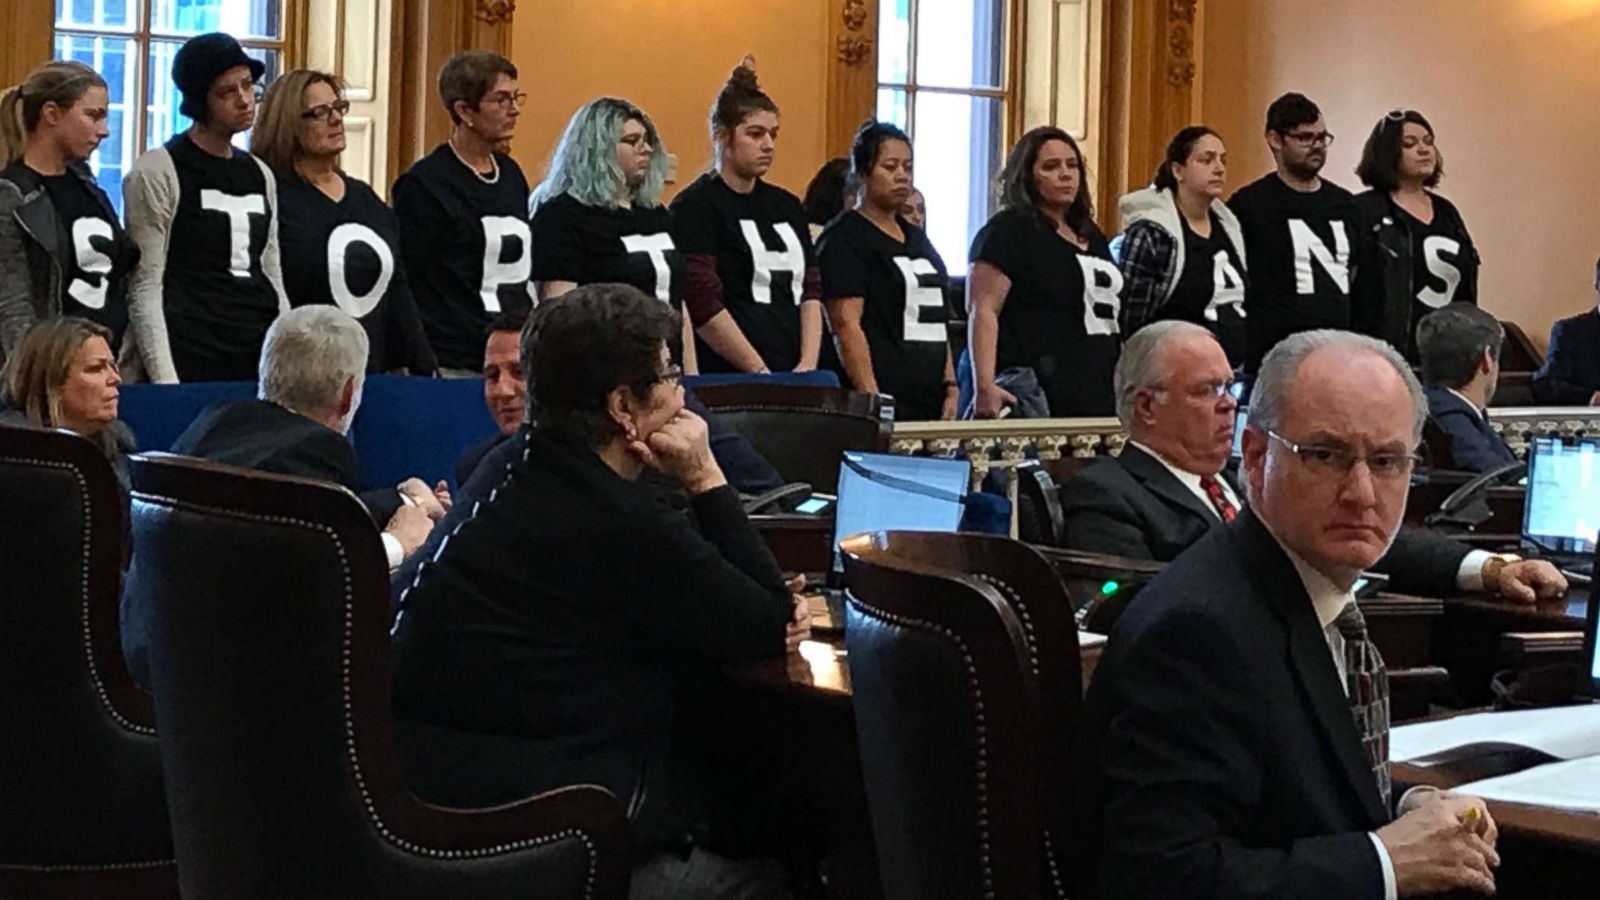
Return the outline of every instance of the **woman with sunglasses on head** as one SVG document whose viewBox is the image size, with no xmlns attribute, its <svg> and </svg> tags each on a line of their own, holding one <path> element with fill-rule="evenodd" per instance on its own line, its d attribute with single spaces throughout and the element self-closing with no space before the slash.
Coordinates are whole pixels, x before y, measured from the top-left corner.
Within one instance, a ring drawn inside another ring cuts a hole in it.
<svg viewBox="0 0 1600 900">
<path fill-rule="evenodd" d="M 108 95 L 101 75 L 82 63 L 55 61 L 36 68 L 23 83 L 0 95 L 0 366 L 16 349 L 24 334 L 38 321 L 74 315 L 106 327 L 111 351 L 115 354 L 127 325 L 127 279 L 139 256 L 104 191 L 97 185 L 85 162 L 107 135 Z"/>
<path fill-rule="evenodd" d="M 586 104 L 573 114 L 553 155 L 548 175 L 530 197 L 532 266 L 531 275 L 541 301 L 565 294 L 580 285 L 594 283 L 626 283 L 681 311 L 686 283 L 682 257 L 674 244 L 671 214 L 661 201 L 668 158 L 656 127 L 645 112 L 626 100 L 606 97 Z"/>
<path fill-rule="evenodd" d="M 1245 270 L 1244 245 L 1238 221 L 1221 199 L 1226 183 L 1226 149 L 1219 135 L 1207 126 L 1194 124 L 1179 131 L 1171 141 L 1150 187 L 1123 196 L 1118 205 L 1125 232 L 1113 245 L 1126 283 L 1126 298 L 1122 307 L 1121 332 L 1128 336 L 1150 322 L 1173 319 L 1199 324 L 1214 333 L 1233 367 L 1242 365 L 1245 348 Z"/>
<path fill-rule="evenodd" d="M 263 99 L 260 120 L 252 134 L 251 151 L 275 170 L 285 285 L 292 305 L 327 304 L 338 306 L 361 323 L 369 338 L 368 373 L 401 372 L 429 376 L 438 366 L 427 340 L 401 260 L 399 223 L 394 213 L 367 184 L 344 173 L 338 163 L 346 144 L 344 122 L 350 108 L 340 79 L 330 74 L 301 69 L 276 78 Z"/>
<path fill-rule="evenodd" d="M 822 292 L 844 370 L 855 390 L 892 395 L 896 421 L 951 419 L 956 415 L 957 395 L 946 331 L 947 313 L 944 300 L 947 268 L 925 233 L 900 215 L 912 188 L 912 145 L 906 133 L 892 124 L 870 120 L 859 129 L 851 151 L 852 171 L 860 192 L 856 206 L 841 213 L 825 230 L 818 245 L 823 275 Z"/>
<path fill-rule="evenodd" d="M 397 178 L 393 191 L 394 208 L 400 223 L 403 263 L 430 344 L 437 356 L 442 376 L 480 378 L 484 335 L 499 313 L 530 309 L 533 299 L 527 211 L 528 185 L 519 164 L 498 148 L 511 138 L 527 95 L 519 89 L 517 68 L 506 58 L 488 51 L 470 50 L 456 54 L 442 67 L 438 81 L 439 96 L 451 119 L 453 129 L 447 140 Z"/>
<path fill-rule="evenodd" d="M 675 236 L 689 268 L 688 308 L 697 336 L 699 371 L 760 373 L 775 370 L 807 371 L 817 368 L 822 337 L 820 282 L 804 207 L 793 194 L 764 180 L 775 158 L 779 128 L 778 107 L 758 85 L 753 59 L 747 57 L 733 72 L 719 94 L 710 116 L 716 166 L 682 191 L 672 202 Z"/>
<path fill-rule="evenodd" d="M 1356 330 L 1390 342 L 1414 364 L 1420 361 L 1415 336 L 1419 321 L 1429 313 L 1452 302 L 1477 303 L 1479 256 L 1461 214 L 1451 202 L 1434 192 L 1444 172 L 1432 125 L 1416 110 L 1393 110 L 1377 123 L 1368 138 L 1355 174 L 1370 189 L 1356 196 L 1358 218 L 1357 263 L 1351 315 Z"/>
<path fill-rule="evenodd" d="M 1114 410 L 1112 376 L 1120 350 L 1119 314 L 1124 281 L 1103 234 L 1095 224 L 1081 151 L 1067 132 L 1046 125 L 1026 133 L 1008 155 L 1000 177 L 1002 207 L 974 237 L 967 287 L 971 362 L 975 387 L 974 416 L 995 417 L 1018 399 L 998 383 L 996 376 L 1013 369 L 1032 369 L 1053 417 L 1110 415 Z"/>
</svg>

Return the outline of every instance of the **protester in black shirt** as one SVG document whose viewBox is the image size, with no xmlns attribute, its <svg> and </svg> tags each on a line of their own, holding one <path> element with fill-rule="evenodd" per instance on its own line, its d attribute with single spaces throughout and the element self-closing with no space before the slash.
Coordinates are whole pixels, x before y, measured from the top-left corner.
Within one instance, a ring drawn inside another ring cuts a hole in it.
<svg viewBox="0 0 1600 900">
<path fill-rule="evenodd" d="M 667 154 L 655 125 L 642 110 L 625 100 L 605 97 L 581 107 L 570 120 L 552 158 L 549 174 L 531 195 L 532 278 L 542 301 L 561 295 L 584 283 L 628 283 L 678 310 L 682 307 L 686 281 L 682 257 L 674 243 L 671 214 L 660 199 L 665 182 Z"/>
<path fill-rule="evenodd" d="M 943 295 L 947 274 L 945 265 L 924 232 L 898 215 L 911 190 L 912 152 L 909 136 L 892 124 L 869 121 L 858 132 L 852 150 L 852 171 L 862 191 L 859 207 L 844 212 L 826 227 L 819 242 L 823 279 L 822 292 L 843 368 L 855 390 L 887 394 L 895 398 L 895 418 L 900 421 L 954 419 L 956 412 L 956 388 L 945 329 L 947 315 Z"/>
<path fill-rule="evenodd" d="M 528 185 L 516 161 L 494 148 L 510 138 L 527 95 L 518 89 L 516 67 L 503 57 L 483 50 L 459 52 L 444 65 L 439 76 L 439 96 L 454 124 L 449 139 L 411 167 L 395 183 L 393 196 L 400 227 L 402 264 L 442 375 L 477 378 L 484 329 L 498 312 L 529 308 L 533 304 L 527 212 Z"/>
<path fill-rule="evenodd" d="M 140 264 L 130 284 L 129 313 L 132 340 L 142 362 L 144 377 L 157 382 L 255 379 L 257 361 L 267 329 L 288 303 L 282 282 L 275 177 L 264 163 L 230 143 L 254 125 L 258 85 L 265 64 L 247 55 L 234 37 L 214 32 L 188 40 L 173 58 L 172 77 L 183 98 L 181 112 L 195 121 L 191 128 L 137 159 L 123 185 L 128 229 L 141 251 Z"/>
<path fill-rule="evenodd" d="M 747 58 L 732 74 L 718 96 L 711 115 L 716 166 L 682 191 L 673 201 L 674 231 L 689 268 L 688 310 L 698 336 L 697 353 L 700 372 L 808 371 L 817 368 L 822 338 L 820 284 L 805 209 L 794 195 L 763 180 L 775 157 L 779 127 L 778 107 L 758 86 L 752 60 Z"/>
<path fill-rule="evenodd" d="M 342 172 L 337 163 L 346 146 L 344 119 L 350 108 L 341 80 L 330 74 L 301 69 L 276 78 L 263 99 L 261 120 L 252 133 L 251 150 L 274 170 L 277 180 L 284 279 L 291 306 L 326 304 L 336 305 L 361 323 L 369 339 L 368 373 L 406 372 L 429 376 L 438 365 L 423 330 L 400 258 L 399 226 L 395 215 L 367 184 Z"/>
<path fill-rule="evenodd" d="M 1110 415 L 1114 410 L 1112 378 L 1120 346 L 1118 318 L 1124 278 L 1111 257 L 1107 241 L 1095 223 L 1080 150 L 1069 134 L 1053 127 L 1039 127 L 1025 134 L 1009 154 L 1001 175 L 1002 207 L 973 239 L 968 280 L 969 343 L 975 391 L 974 416 L 995 417 L 1018 399 L 996 381 L 1009 370 L 1032 369 L 1053 417 Z"/>
<path fill-rule="evenodd" d="M 1282 338 L 1300 331 L 1325 328 L 1345 329 L 1351 326 L 1351 253 L 1357 225 L 1353 197 L 1348 191 L 1319 177 L 1332 140 L 1317 105 L 1299 93 L 1287 93 L 1273 102 L 1267 113 L 1266 140 L 1276 162 L 1276 170 L 1239 190 L 1227 203 L 1241 226 L 1250 269 L 1244 308 L 1247 314 L 1245 370 L 1253 373 L 1264 355 Z"/>
<path fill-rule="evenodd" d="M 810 235 L 815 242 L 825 225 L 851 205 L 855 192 L 847 187 L 850 176 L 850 160 L 845 157 L 837 157 L 823 164 L 808 183 L 802 202 L 808 224 Z"/>
<path fill-rule="evenodd" d="M 106 327 L 113 355 L 117 350 L 127 323 L 126 281 L 138 255 L 104 192 L 98 187 L 84 162 L 107 135 L 108 95 L 104 80 L 92 69 L 78 62 L 50 62 L 33 71 L 24 82 L 0 95 L 0 366 L 12 354 L 30 327 L 38 321 L 64 316 L 78 316 Z"/>
<path fill-rule="evenodd" d="M 602 785 L 627 809 L 638 854 L 631 896 L 787 897 L 781 884 L 753 885 L 759 867 L 727 860 L 704 846 L 704 806 L 677 704 L 683 686 L 727 663 L 783 655 L 788 624 L 802 615 L 767 547 L 743 516 L 738 497 L 709 450 L 705 422 L 684 409 L 679 369 L 669 359 L 668 346 L 681 330 L 678 315 L 630 286 L 594 283 L 538 307 L 524 332 L 522 351 L 534 426 L 516 434 L 517 449 L 497 452 L 498 472 L 479 471 L 472 481 L 497 476 L 499 484 L 482 500 L 445 520 L 451 535 L 419 570 L 400 598 L 394 637 L 393 700 L 401 762 L 408 784 L 425 800 L 452 806 L 491 806 L 576 782 Z M 693 520 L 665 506 L 653 485 L 639 479 L 648 467 L 673 478 L 691 498 Z M 787 631 L 793 642 L 806 634 L 802 624 Z"/>
<path fill-rule="evenodd" d="M 1226 149 L 1219 135 L 1204 125 L 1185 127 L 1172 139 L 1151 187 L 1125 195 L 1118 204 L 1125 231 L 1114 245 L 1126 283 L 1126 298 L 1122 307 L 1121 332 L 1129 336 L 1149 322 L 1170 319 L 1188 321 L 1208 328 L 1217 338 L 1234 368 L 1242 364 L 1245 347 L 1244 297 L 1245 293 L 1244 244 L 1237 219 L 1221 200 L 1226 178 Z"/>
<path fill-rule="evenodd" d="M 1391 343 L 1415 365 L 1420 359 L 1415 332 L 1422 317 L 1451 303 L 1477 304 L 1479 256 L 1457 207 L 1433 191 L 1443 176 L 1443 164 L 1430 123 L 1416 110 L 1394 110 L 1377 123 L 1366 142 L 1356 174 L 1370 189 L 1354 198 L 1360 221 L 1352 314 L 1354 329 Z"/>
</svg>

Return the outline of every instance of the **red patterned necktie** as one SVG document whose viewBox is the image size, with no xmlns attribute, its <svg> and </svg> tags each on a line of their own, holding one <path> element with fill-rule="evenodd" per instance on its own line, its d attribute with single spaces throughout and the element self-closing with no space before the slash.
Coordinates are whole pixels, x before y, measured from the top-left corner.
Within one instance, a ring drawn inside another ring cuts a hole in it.
<svg viewBox="0 0 1600 900">
<path fill-rule="evenodd" d="M 1224 523 L 1231 523 L 1237 515 L 1237 510 L 1224 493 L 1221 482 L 1214 476 L 1203 476 L 1200 481 L 1201 486 Z"/>
</svg>

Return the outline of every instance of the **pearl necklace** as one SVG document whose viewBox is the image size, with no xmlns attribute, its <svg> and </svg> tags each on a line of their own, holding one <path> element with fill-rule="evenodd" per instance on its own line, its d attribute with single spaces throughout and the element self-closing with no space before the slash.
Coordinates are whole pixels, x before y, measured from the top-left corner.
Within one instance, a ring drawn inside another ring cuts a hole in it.
<svg viewBox="0 0 1600 900">
<path fill-rule="evenodd" d="M 486 176 L 478 170 L 464 158 L 454 144 L 453 137 L 447 139 L 447 144 L 459 162 L 469 170 L 477 179 L 486 184 L 496 184 L 500 176 L 500 171 L 497 159 L 491 154 L 492 173 Z"/>
</svg>

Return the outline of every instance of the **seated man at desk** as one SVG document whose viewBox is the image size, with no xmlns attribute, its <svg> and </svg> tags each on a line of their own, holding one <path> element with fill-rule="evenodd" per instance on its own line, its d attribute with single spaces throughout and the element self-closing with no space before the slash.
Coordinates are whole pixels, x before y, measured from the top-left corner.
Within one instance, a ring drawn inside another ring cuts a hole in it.
<svg viewBox="0 0 1600 900">
<path fill-rule="evenodd" d="M 1545 360 L 1532 380 L 1532 390 L 1538 403 L 1545 405 L 1578 406 L 1600 405 L 1600 305 L 1576 316 L 1559 320 L 1551 328 Z M 1595 291 L 1600 295 L 1600 261 L 1596 262 Z"/>
<path fill-rule="evenodd" d="M 457 461 L 454 473 L 458 487 L 466 485 L 479 464 L 521 427 L 525 419 L 526 392 L 521 359 L 521 333 L 528 316 L 527 310 L 503 313 L 491 322 L 486 340 L 483 365 L 485 403 L 498 428 L 496 434 L 465 451 Z M 731 483 L 743 494 L 757 495 L 785 484 L 777 470 L 742 436 L 724 426 L 690 391 L 685 390 L 685 406 L 707 422 L 711 450 Z"/>
<path fill-rule="evenodd" d="M 1432 312 L 1419 321 L 1416 337 L 1430 418 L 1451 439 L 1450 460 L 1432 460 L 1435 467 L 1483 473 L 1518 461 L 1508 445 L 1490 426 L 1485 412 L 1496 388 L 1504 329 L 1498 319 L 1474 305 L 1454 302 Z"/>
<path fill-rule="evenodd" d="M 424 800 L 452 806 L 490 806 L 573 783 L 607 787 L 627 811 L 638 852 L 631 896 L 788 896 L 766 865 L 732 861 L 706 848 L 692 734 L 678 719 L 679 693 L 700 674 L 732 662 L 780 656 L 806 632 L 807 607 L 796 599 L 709 448 L 706 424 L 684 406 L 680 369 L 671 363 L 667 344 L 681 332 L 678 315 L 631 286 L 593 283 L 540 305 L 523 331 L 522 352 L 532 422 L 489 456 L 500 465 L 494 490 L 445 522 L 451 533 L 405 591 L 394 632 L 393 703 L 401 761 L 408 783 Z M 672 478 L 689 498 L 694 520 L 667 506 L 657 487 L 639 478 L 649 468 Z M 726 890 L 691 894 L 689 885 L 723 884 Z M 471 481 L 489 478 L 488 461 Z"/>
<path fill-rule="evenodd" d="M 1059 489 L 1068 549 L 1169 562 L 1216 527 L 1234 519 L 1245 506 L 1245 499 L 1223 471 L 1231 451 L 1236 405 L 1228 389 L 1233 377 L 1224 351 L 1207 329 L 1173 320 L 1147 325 L 1126 341 L 1114 375 L 1117 411 L 1129 437 L 1120 456 L 1095 461 Z M 1394 592 L 1435 596 L 1486 590 L 1526 603 L 1566 591 L 1566 581 L 1550 563 L 1476 551 L 1459 542 L 1422 529 L 1400 529 L 1391 548 L 1373 568 L 1389 576 Z"/>
<path fill-rule="evenodd" d="M 1296 334 L 1279 343 L 1262 361 L 1242 453 L 1252 507 L 1208 534 L 1153 580 L 1118 622 L 1091 682 L 1079 722 L 1079 897 L 1124 900 L 1152 897 L 1388 900 L 1462 889 L 1493 894 L 1497 828 L 1480 800 L 1427 788 L 1396 792 L 1389 776 L 1387 679 L 1352 592 L 1359 574 L 1377 563 L 1399 528 L 1425 413 L 1422 391 L 1405 362 L 1389 345 L 1354 333 L 1319 330 Z"/>
</svg>

